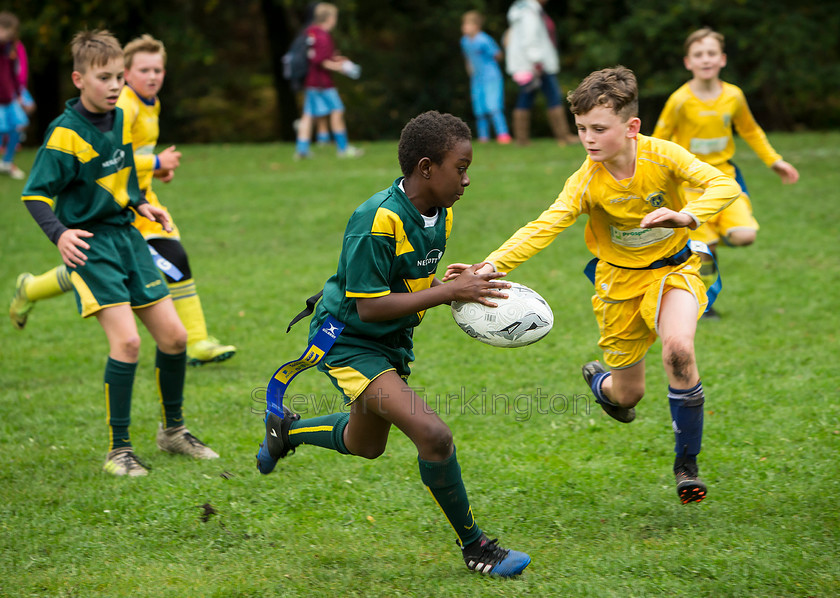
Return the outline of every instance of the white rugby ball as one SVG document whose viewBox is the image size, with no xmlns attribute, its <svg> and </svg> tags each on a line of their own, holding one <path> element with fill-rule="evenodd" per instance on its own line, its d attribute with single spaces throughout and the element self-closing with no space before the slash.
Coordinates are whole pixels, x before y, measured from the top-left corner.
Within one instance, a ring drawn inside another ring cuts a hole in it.
<svg viewBox="0 0 840 598">
<path fill-rule="evenodd" d="M 519 283 L 511 283 L 511 288 L 503 290 L 509 295 L 506 299 L 491 297 L 490 300 L 497 303 L 498 307 L 491 307 L 475 302 L 452 302 L 451 307 L 453 317 L 460 328 L 470 336 L 484 343 L 499 347 L 519 347 L 531 344 L 543 338 L 553 327 L 553 313 L 547 302 L 535 291 Z"/>
</svg>

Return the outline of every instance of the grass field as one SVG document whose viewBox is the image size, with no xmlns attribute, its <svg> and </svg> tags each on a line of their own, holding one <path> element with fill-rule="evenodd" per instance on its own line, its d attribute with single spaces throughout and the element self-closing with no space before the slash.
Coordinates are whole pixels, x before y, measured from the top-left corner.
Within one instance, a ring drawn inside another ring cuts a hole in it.
<svg viewBox="0 0 840 598">
<path fill-rule="evenodd" d="M 371 462 L 305 446 L 266 477 L 257 473 L 253 458 L 263 431 L 259 411 L 268 376 L 305 348 L 306 324 L 285 333 L 286 324 L 333 271 L 350 211 L 397 176 L 396 143 L 367 144 L 364 159 L 341 162 L 325 149 L 313 160 L 294 164 L 290 145 L 187 146 L 176 179 L 157 191 L 177 218 L 199 287 L 211 333 L 240 348 L 232 361 L 188 371 L 185 411 L 190 428 L 223 456 L 216 462 L 194 462 L 160 453 L 154 443 L 158 409 L 152 378 L 154 347 L 145 330 L 133 402 L 132 436 L 138 454 L 154 468 L 148 478 L 116 479 L 100 471 L 107 446 L 102 381 L 107 343 L 97 323 L 79 319 L 71 294 L 37 305 L 24 332 L 0 325 L 0 595 L 65 597 L 240 596 L 835 596 L 840 594 L 840 422 L 839 383 L 840 255 L 838 248 L 840 133 L 772 135 L 775 147 L 802 172 L 799 185 L 785 186 L 743 145 L 738 154 L 762 229 L 753 248 L 720 250 L 725 287 L 717 305 L 724 319 L 701 323 L 696 346 L 707 397 L 702 473 L 710 495 L 702 504 L 680 505 L 671 474 L 673 441 L 658 343 L 648 357 L 648 391 L 633 425 L 623 426 L 605 416 L 589 396 L 578 367 L 599 355 L 588 282 L 580 272 L 588 258 L 580 222 L 509 278 L 540 290 L 555 310 L 555 330 L 537 345 L 508 351 L 479 344 L 459 331 L 446 308 L 433 309 L 415 333 L 417 359 L 411 381 L 452 427 L 477 523 L 504 545 L 528 552 L 534 561 L 521 578 L 505 581 L 482 578 L 466 571 L 448 524 L 421 485 L 412 443 L 395 431 L 384 456 Z M 549 203 L 583 158 L 583 151 L 540 140 L 528 148 L 476 146 L 471 187 L 456 207 L 454 231 L 444 261 L 478 261 Z M 0 299 L 5 309 L 20 271 L 43 272 L 60 259 L 19 201 L 22 183 L 0 177 Z M 325 376 L 307 371 L 291 387 L 295 407 L 307 417 L 340 404 Z M 35 152 L 23 151 L 18 164 L 28 172 Z"/>
</svg>

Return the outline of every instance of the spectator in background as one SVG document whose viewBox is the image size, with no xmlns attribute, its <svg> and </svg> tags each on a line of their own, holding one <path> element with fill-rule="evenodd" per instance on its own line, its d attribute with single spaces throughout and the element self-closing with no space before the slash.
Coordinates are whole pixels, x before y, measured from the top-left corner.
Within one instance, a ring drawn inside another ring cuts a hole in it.
<svg viewBox="0 0 840 598">
<path fill-rule="evenodd" d="M 490 138 L 490 122 L 492 124 L 500 144 L 508 144 L 511 140 L 504 113 L 504 81 L 497 61 L 502 58 L 502 50 L 493 38 L 482 30 L 483 18 L 479 12 L 473 10 L 465 13 L 462 17 L 462 30 L 461 46 L 465 59 L 467 72 L 470 77 L 470 89 L 473 111 L 476 118 L 477 137 L 480 142 L 487 142 Z"/>
<path fill-rule="evenodd" d="M 0 166 L 0 173 L 8 175 L 13 179 L 20 180 L 25 178 L 25 173 L 13 163 L 14 157 L 23 131 L 29 122 L 21 102 L 20 64 L 19 47 L 18 33 L 19 21 L 15 15 L 4 10 L 0 15 L 0 139 L 5 140 L 5 149 Z"/>
<path fill-rule="evenodd" d="M 554 135 L 559 145 L 564 145 L 577 142 L 577 136 L 571 133 L 567 116 L 562 101 L 561 90 L 557 78 L 560 68 L 555 25 L 542 8 L 548 0 L 516 0 L 511 6 L 507 14 L 509 28 L 506 34 L 506 69 L 519 87 L 519 94 L 513 112 L 513 126 L 514 138 L 519 145 L 527 145 L 530 137 L 530 117 L 537 89 L 541 89 L 546 98 L 548 118 Z"/>
<path fill-rule="evenodd" d="M 338 17 L 338 8 L 332 3 L 320 3 L 315 7 L 313 23 L 307 30 L 309 49 L 309 68 L 304 85 L 304 106 L 298 129 L 295 159 L 305 159 L 311 157 L 310 148 L 313 120 L 328 114 L 339 157 L 360 157 L 364 151 L 349 144 L 344 116 L 344 106 L 332 81 L 330 71 L 338 72 L 357 79 L 360 69 L 352 61 L 336 52 L 334 41 L 330 33 L 337 23 Z"/>
</svg>

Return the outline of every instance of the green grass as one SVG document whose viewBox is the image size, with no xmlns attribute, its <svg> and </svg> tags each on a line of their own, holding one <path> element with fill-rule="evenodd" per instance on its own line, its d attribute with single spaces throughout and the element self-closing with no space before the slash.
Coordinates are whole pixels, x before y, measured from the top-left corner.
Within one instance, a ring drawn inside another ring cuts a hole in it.
<svg viewBox="0 0 840 598">
<path fill-rule="evenodd" d="M 599 356 L 588 282 L 580 272 L 588 257 L 579 223 L 510 277 L 540 291 L 555 309 L 555 329 L 542 342 L 524 349 L 500 350 L 477 343 L 458 330 L 446 308 L 432 309 L 416 334 L 417 359 L 412 379 L 453 429 L 477 522 L 505 545 L 529 552 L 534 562 L 518 580 L 500 581 L 473 576 L 463 566 L 450 528 L 420 483 L 413 445 L 396 431 L 384 456 L 371 462 L 305 446 L 265 478 L 256 472 L 253 456 L 263 432 L 259 414 L 263 387 L 276 366 L 299 355 L 305 346 L 306 324 L 285 335 L 285 325 L 334 270 L 345 223 L 353 208 L 397 177 L 396 143 L 370 144 L 363 160 L 339 161 L 324 149 L 315 160 L 293 164 L 290 145 L 187 146 L 175 181 L 158 189 L 182 230 L 212 333 L 240 349 L 232 361 L 188 371 L 186 413 L 191 428 L 223 456 L 216 462 L 193 462 L 159 453 L 153 444 L 158 412 L 152 377 L 154 346 L 145 330 L 134 397 L 132 431 L 137 453 L 155 468 L 146 479 L 115 479 L 100 471 L 107 446 L 101 381 L 108 344 L 97 323 L 79 319 L 71 294 L 37 305 L 24 332 L 0 327 L 0 596 L 549 596 L 833 596 L 840 593 L 839 412 L 840 253 L 838 249 L 840 133 L 773 135 L 774 146 L 803 174 L 799 184 L 786 187 L 743 146 L 737 158 L 750 187 L 761 232 L 753 248 L 720 250 L 725 287 L 718 304 L 723 320 L 700 323 L 697 354 L 708 398 L 701 471 L 711 490 L 703 504 L 679 505 L 670 471 L 673 443 L 658 343 L 648 358 L 648 392 L 634 424 L 625 427 L 608 418 L 588 399 L 578 366 Z M 476 145 L 471 187 L 456 208 L 455 227 L 445 261 L 478 261 L 551 202 L 583 158 L 583 151 L 540 140 L 527 149 Z M 58 254 L 18 202 L 22 184 L 3 177 L 0 181 L 0 289 L 8 300 L 19 271 L 41 272 L 59 263 Z M 296 407 L 309 415 L 338 400 L 325 377 L 308 371 L 291 385 Z M 28 171 L 35 152 L 24 151 L 18 164 Z M 205 502 L 218 512 L 202 522 Z"/>
</svg>

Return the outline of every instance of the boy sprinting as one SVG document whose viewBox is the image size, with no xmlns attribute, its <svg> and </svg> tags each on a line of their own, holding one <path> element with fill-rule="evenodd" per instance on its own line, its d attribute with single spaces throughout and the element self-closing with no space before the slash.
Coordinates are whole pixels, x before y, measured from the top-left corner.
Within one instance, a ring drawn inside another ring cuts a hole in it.
<svg viewBox="0 0 840 598">
<path fill-rule="evenodd" d="M 686 40 L 684 64 L 693 77 L 669 97 L 658 120 L 652 136 L 673 141 L 692 152 L 699 158 L 735 178 L 741 188 L 741 194 L 736 201 L 690 233 L 692 239 L 707 243 L 715 257 L 719 240 L 730 246 L 746 246 L 754 243 L 759 225 L 754 217 L 746 185 L 736 165 L 731 161 L 735 152 L 733 125 L 741 137 L 745 139 L 761 160 L 781 177 L 783 183 L 795 183 L 799 177 L 798 171 L 775 151 L 752 115 L 742 90 L 735 85 L 722 81 L 719 76 L 727 61 L 724 51 L 724 36 L 708 27 L 691 33 Z M 718 277 L 716 262 L 711 256 L 702 256 L 701 275 L 708 287 Z M 701 194 L 702 190 L 686 186 L 685 191 L 689 198 Z M 716 318 L 718 314 L 711 308 L 705 316 Z"/>
<path fill-rule="evenodd" d="M 462 37 L 460 43 L 470 81 L 471 102 L 476 120 L 477 135 L 480 142 L 487 142 L 490 138 L 490 128 L 491 122 L 499 144 L 509 144 L 511 139 L 504 113 L 504 82 L 498 62 L 502 55 L 501 49 L 494 39 L 482 30 L 483 18 L 479 11 L 471 10 L 462 15 Z"/>
<path fill-rule="evenodd" d="M 599 343 L 608 371 L 597 360 L 583 365 L 583 376 L 605 413 L 626 424 L 635 419 L 635 406 L 642 399 L 645 388 L 645 355 L 658 336 L 662 338 L 662 360 L 669 384 L 668 393 L 675 435 L 675 473 L 678 495 L 683 503 L 703 500 L 707 488 L 698 476 L 697 457 L 701 447 L 704 393 L 695 358 L 694 341 L 697 321 L 708 302 L 699 274 L 700 258 L 688 248 L 689 232 L 738 197 L 738 183 L 712 166 L 706 165 L 677 144 L 639 135 L 638 88 L 634 74 L 628 68 L 616 67 L 593 72 L 567 97 L 587 158 L 579 170 L 569 178 L 555 202 L 536 219 L 520 229 L 485 260 L 489 263 L 477 272 L 509 272 L 545 248 L 583 213 L 589 215 L 584 237 L 588 248 L 596 256 L 592 304 L 600 331 Z M 683 182 L 705 191 L 686 202 L 679 189 Z M 443 281 L 455 280 L 467 265 L 452 264 Z"/>
<path fill-rule="evenodd" d="M 157 343 L 155 369 L 162 419 L 157 435 L 157 446 L 162 450 L 207 460 L 219 456 L 185 428 L 182 410 L 186 357 L 186 330 L 178 318 L 167 289 L 138 230 L 131 225 L 134 215 L 130 207 L 151 221 L 159 221 L 165 230 L 171 230 L 166 211 L 143 200 L 138 186 L 129 131 L 124 125 L 122 110 L 117 107 L 124 76 L 123 52 L 117 41 L 108 31 L 79 32 L 72 41 L 73 83 L 80 91 L 80 98 L 67 101 L 65 112 L 50 124 L 21 197 L 25 205 L 50 240 L 56 244 L 65 264 L 70 268 L 69 278 L 76 292 L 78 310 L 83 317 L 95 316 L 105 331 L 110 346 L 104 380 L 110 446 L 103 470 L 116 476 L 146 476 L 148 468 L 135 456 L 129 434 L 132 388 L 139 356 L 140 340 L 134 315 L 138 316 Z"/>
<path fill-rule="evenodd" d="M 450 428 L 407 384 L 413 353 L 413 329 L 420 323 L 427 309 L 457 300 L 474 301 L 494 305 L 488 298 L 505 296 L 502 290 L 510 285 L 496 280 L 500 273 L 475 274 L 478 265 L 467 268 L 458 280 L 446 285 L 434 276 L 452 226 L 452 207 L 471 182 L 466 173 L 473 157 L 470 129 L 458 117 L 431 111 L 415 117 L 403 128 L 397 152 L 403 176 L 358 207 L 347 224 L 336 274 L 327 281 L 309 329 L 311 343 L 330 316 L 346 326 L 318 366 L 343 395 L 351 410 L 304 420 L 283 405 L 284 417 L 267 412 L 265 438 L 256 457 L 259 470 L 267 475 L 279 460 L 305 443 L 373 460 L 383 454 L 392 425 L 404 433 L 417 446 L 420 477 L 456 532 L 467 568 L 491 575 L 507 577 L 520 573 L 531 561 L 527 554 L 502 548 L 487 537 L 475 521 L 461 476 Z"/>
<path fill-rule="evenodd" d="M 171 181 L 180 162 L 181 153 L 171 146 L 158 153 L 154 153 L 159 134 L 160 101 L 158 95 L 165 78 L 166 51 L 162 42 L 146 34 L 129 42 L 124 49 L 126 84 L 120 94 L 117 106 L 122 109 L 125 123 L 130 130 L 138 181 L 141 193 L 150 204 L 163 208 L 152 186 L 154 177 L 166 183 Z M 180 233 L 167 210 L 172 230 L 164 230 L 160 223 L 151 221 L 137 213 L 134 224 L 147 242 L 166 261 L 160 264 L 178 316 L 187 329 L 187 359 L 190 366 L 227 360 L 235 354 L 237 347 L 224 344 L 208 334 L 205 318 L 188 257 L 180 239 Z M 23 329 L 35 302 L 72 290 L 67 267 L 63 265 L 36 276 L 25 273 L 18 276 L 15 295 L 10 305 L 10 317 L 16 328 Z"/>
</svg>

